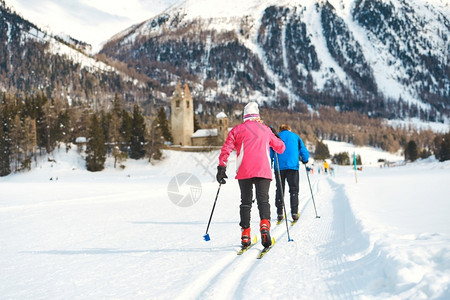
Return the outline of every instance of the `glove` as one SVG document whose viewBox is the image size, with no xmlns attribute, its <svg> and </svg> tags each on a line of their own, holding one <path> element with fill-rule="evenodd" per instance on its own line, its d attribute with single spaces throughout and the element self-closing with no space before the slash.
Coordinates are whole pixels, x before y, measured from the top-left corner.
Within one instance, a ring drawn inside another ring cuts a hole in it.
<svg viewBox="0 0 450 300">
<path fill-rule="evenodd" d="M 273 133 L 277 138 L 281 139 L 277 132 L 276 131 L 271 125 L 270 128 Z"/>
<path fill-rule="evenodd" d="M 307 161 L 302 161 L 302 163 L 306 165 L 308 163 L 308 159 Z"/>
<path fill-rule="evenodd" d="M 219 184 L 224 184 L 226 183 L 225 178 L 228 178 L 226 174 L 226 167 L 224 166 L 220 166 L 220 164 L 217 168 L 217 173 L 216 178 Z"/>
</svg>

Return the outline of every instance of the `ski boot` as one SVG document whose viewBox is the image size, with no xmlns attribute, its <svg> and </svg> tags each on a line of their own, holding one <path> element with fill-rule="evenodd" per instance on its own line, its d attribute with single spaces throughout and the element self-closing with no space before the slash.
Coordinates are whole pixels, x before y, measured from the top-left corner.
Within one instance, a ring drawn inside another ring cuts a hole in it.
<svg viewBox="0 0 450 300">
<path fill-rule="evenodd" d="M 282 214 L 278 214 L 277 217 L 277 221 L 280 222 L 284 219 L 284 215 Z"/>
<path fill-rule="evenodd" d="M 293 221 L 297 221 L 299 218 L 299 214 L 297 213 L 292 213 L 292 217 Z"/>
<path fill-rule="evenodd" d="M 270 234 L 270 221 L 267 219 L 263 219 L 260 223 L 260 228 L 262 244 L 264 247 L 268 247 L 271 246 L 272 242 Z"/>
<path fill-rule="evenodd" d="M 249 227 L 245 229 L 243 227 L 241 230 L 242 232 L 241 237 L 241 241 L 242 247 L 246 247 L 250 246 L 251 242 L 251 238 L 250 227 Z"/>
</svg>

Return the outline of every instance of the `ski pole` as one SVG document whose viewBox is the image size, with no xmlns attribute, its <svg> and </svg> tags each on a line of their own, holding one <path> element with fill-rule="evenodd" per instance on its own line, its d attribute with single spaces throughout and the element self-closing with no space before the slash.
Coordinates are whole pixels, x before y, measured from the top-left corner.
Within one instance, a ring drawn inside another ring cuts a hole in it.
<svg viewBox="0 0 450 300">
<path fill-rule="evenodd" d="M 219 185 L 215 199 L 213 207 L 211 213 L 208 223 L 205 235 L 203 237 L 205 241 L 209 241 L 210 239 L 210 235 L 209 237 L 208 231 L 211 221 L 216 204 L 218 197 L 221 186 L 221 183 L 219 183 Z"/>
<path fill-rule="evenodd" d="M 320 218 L 320 216 L 318 216 L 315 203 L 312 190 L 310 181 L 308 171 L 306 168 L 306 164 L 305 166 L 306 174 L 307 176 L 310 189 L 313 202 L 314 206 L 315 214 L 316 214 L 316 218 Z"/>
<path fill-rule="evenodd" d="M 275 156 L 276 160 L 278 177 L 280 191 L 282 202 L 285 218 L 286 227 L 287 231 L 288 238 L 288 242 L 292 241 L 294 240 L 290 238 L 289 228 L 288 224 L 287 219 L 286 209 L 284 199 L 284 193 L 282 185 L 281 177 L 279 168 L 278 157 L 277 152 L 275 152 Z"/>
</svg>

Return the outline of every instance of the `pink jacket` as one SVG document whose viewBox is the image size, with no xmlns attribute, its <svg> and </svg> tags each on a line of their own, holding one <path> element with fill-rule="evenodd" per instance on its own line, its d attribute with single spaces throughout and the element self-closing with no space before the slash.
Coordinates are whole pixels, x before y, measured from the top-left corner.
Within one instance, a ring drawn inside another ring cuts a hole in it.
<svg viewBox="0 0 450 300">
<path fill-rule="evenodd" d="M 248 120 L 243 123 L 234 127 L 228 134 L 219 156 L 219 165 L 226 166 L 230 154 L 235 148 L 237 152 L 237 170 L 236 179 L 244 179 L 258 177 L 272 179 L 270 152 L 270 147 L 278 153 L 283 153 L 285 149 L 285 145 L 282 140 L 275 136 L 269 127 L 258 121 L 252 120 Z"/>
</svg>

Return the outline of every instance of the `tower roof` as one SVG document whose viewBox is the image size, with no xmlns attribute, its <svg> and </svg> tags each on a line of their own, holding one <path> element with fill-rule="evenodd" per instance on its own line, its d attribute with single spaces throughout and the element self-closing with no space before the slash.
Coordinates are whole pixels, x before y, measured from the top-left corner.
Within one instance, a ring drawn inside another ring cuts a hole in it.
<svg viewBox="0 0 450 300">
<path fill-rule="evenodd" d="M 223 112 L 221 112 L 216 115 L 216 119 L 220 119 L 227 118 L 227 115 Z"/>
<path fill-rule="evenodd" d="M 190 90 L 188 84 L 185 84 L 184 89 L 184 98 L 191 98 L 191 95 Z"/>
</svg>

